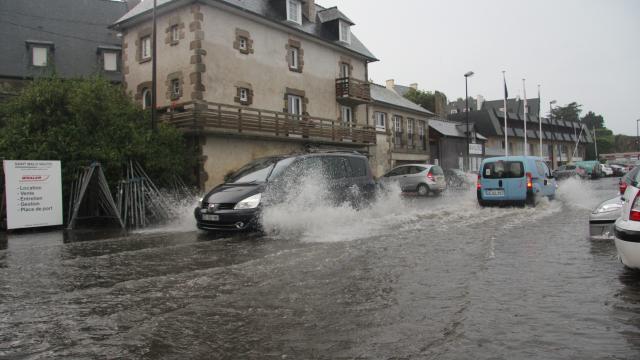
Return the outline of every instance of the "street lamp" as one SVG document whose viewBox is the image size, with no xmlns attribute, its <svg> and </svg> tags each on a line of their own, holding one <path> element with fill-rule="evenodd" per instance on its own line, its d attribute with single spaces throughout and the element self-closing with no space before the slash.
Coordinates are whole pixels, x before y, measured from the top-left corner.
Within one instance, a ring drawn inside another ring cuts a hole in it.
<svg viewBox="0 0 640 360">
<path fill-rule="evenodd" d="M 468 89 L 468 78 L 474 75 L 474 71 L 470 71 L 464 74 L 465 80 L 465 89 L 466 111 L 466 171 L 469 171 L 470 167 L 470 157 L 469 146 L 470 142 L 469 131 L 469 112 Z"/>
</svg>

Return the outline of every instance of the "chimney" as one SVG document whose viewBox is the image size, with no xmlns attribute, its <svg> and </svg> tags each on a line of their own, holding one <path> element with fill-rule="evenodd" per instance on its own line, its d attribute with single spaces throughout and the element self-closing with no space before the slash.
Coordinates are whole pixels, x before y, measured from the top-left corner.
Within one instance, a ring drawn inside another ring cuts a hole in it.
<svg viewBox="0 0 640 360">
<path fill-rule="evenodd" d="M 308 20 L 309 22 L 314 23 L 316 22 L 316 9 L 315 0 L 305 0 L 302 6 L 303 6 L 302 10 L 303 14 Z"/>
<path fill-rule="evenodd" d="M 386 80 L 386 88 L 390 90 L 394 90 L 395 92 L 395 83 L 394 79 L 388 79 L 390 80 Z"/>
<path fill-rule="evenodd" d="M 413 83 L 409 85 L 409 87 L 415 90 L 418 90 L 418 85 L 417 83 Z"/>
</svg>

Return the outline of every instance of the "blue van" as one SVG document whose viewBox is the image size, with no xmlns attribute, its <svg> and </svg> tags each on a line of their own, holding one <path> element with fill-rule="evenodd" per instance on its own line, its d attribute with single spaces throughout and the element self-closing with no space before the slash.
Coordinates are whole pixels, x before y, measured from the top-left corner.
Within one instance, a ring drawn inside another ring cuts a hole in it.
<svg viewBox="0 0 640 360">
<path fill-rule="evenodd" d="M 481 206 L 511 204 L 527 204 L 535 206 L 536 198 L 545 197 L 553 199 L 556 189 L 556 182 L 546 164 L 542 158 L 529 156 L 510 156 L 508 157 L 495 157 L 484 159 L 481 164 L 477 185 L 477 196 L 478 202 Z"/>
</svg>

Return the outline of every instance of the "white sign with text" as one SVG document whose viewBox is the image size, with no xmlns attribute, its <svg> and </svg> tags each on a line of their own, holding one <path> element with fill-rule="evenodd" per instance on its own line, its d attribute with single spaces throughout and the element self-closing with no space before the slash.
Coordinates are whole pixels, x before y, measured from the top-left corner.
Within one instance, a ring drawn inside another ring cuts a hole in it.
<svg viewBox="0 0 640 360">
<path fill-rule="evenodd" d="M 60 225 L 64 223 L 63 222 L 61 167 L 60 161 L 32 160 L 3 160 L 3 166 L 5 178 L 7 220 L 7 229 L 13 229 Z"/>
<path fill-rule="evenodd" d="M 482 144 L 470 143 L 469 146 L 469 153 L 471 154 L 482 155 L 483 151 L 482 150 Z"/>
</svg>

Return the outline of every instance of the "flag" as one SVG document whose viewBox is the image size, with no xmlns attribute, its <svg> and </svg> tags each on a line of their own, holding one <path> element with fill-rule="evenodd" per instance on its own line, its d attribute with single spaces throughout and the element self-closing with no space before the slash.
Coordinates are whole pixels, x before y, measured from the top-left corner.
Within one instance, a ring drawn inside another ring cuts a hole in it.
<svg viewBox="0 0 640 360">
<path fill-rule="evenodd" d="M 504 99 L 508 99 L 508 91 L 506 83 L 506 79 L 503 79 L 504 83 Z"/>
</svg>

